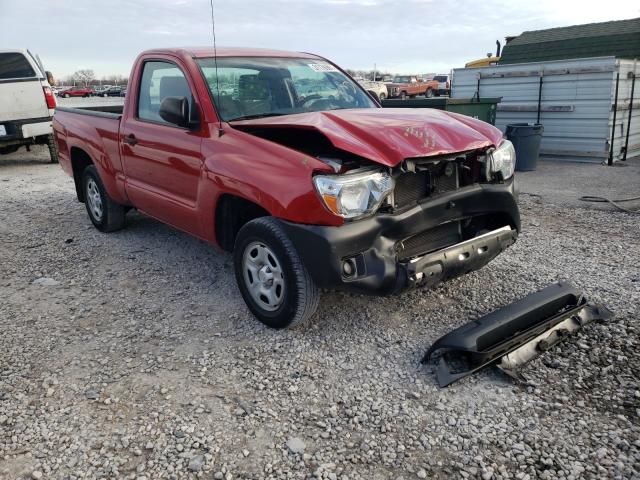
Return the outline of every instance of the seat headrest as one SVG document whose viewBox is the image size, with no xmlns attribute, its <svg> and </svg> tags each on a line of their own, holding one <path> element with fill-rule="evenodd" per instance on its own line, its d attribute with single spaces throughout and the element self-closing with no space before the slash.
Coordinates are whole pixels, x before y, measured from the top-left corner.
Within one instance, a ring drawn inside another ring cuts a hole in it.
<svg viewBox="0 0 640 480">
<path fill-rule="evenodd" d="M 166 76 L 161 78 L 159 90 L 160 97 L 160 101 L 167 97 L 187 97 L 190 101 L 191 97 L 191 93 L 186 80 L 183 76 Z"/>
<path fill-rule="evenodd" d="M 268 100 L 270 97 L 270 92 L 268 82 L 264 79 L 259 77 L 258 75 L 247 74 L 239 76 L 238 90 L 239 100 L 243 101 L 248 100 Z"/>
</svg>

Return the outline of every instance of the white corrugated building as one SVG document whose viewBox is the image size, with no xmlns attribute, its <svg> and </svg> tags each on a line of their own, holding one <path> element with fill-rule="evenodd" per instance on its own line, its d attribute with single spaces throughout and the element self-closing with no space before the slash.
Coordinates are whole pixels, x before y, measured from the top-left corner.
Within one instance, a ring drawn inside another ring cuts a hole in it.
<svg viewBox="0 0 640 480">
<path fill-rule="evenodd" d="M 497 109 L 496 126 L 504 131 L 507 124 L 540 122 L 544 127 L 540 156 L 561 160 L 601 162 L 640 156 L 640 82 L 636 78 L 633 101 L 631 97 L 634 79 L 640 72 L 640 61 L 620 58 L 618 54 L 630 55 L 636 49 L 640 50 L 640 18 L 622 22 L 609 22 L 535 32 L 527 32 L 505 46 L 500 65 L 487 67 L 454 69 L 451 96 L 455 98 L 485 97 L 503 97 Z M 585 55 L 591 51 L 601 53 L 609 51 L 613 55 L 587 58 L 553 58 L 580 54 Z M 502 64 L 503 58 L 508 62 L 530 59 L 542 60 Z"/>
</svg>

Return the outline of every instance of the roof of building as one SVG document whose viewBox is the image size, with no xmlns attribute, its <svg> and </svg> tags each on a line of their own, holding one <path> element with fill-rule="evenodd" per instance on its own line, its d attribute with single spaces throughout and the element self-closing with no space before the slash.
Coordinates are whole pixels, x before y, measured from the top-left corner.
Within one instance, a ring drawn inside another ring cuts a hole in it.
<svg viewBox="0 0 640 480">
<path fill-rule="evenodd" d="M 607 56 L 612 56 L 629 59 L 640 58 L 640 18 L 633 19 L 587 24 L 533 31 L 526 31 L 509 42 L 503 49 L 500 64 L 524 63 L 540 61 Z"/>
</svg>

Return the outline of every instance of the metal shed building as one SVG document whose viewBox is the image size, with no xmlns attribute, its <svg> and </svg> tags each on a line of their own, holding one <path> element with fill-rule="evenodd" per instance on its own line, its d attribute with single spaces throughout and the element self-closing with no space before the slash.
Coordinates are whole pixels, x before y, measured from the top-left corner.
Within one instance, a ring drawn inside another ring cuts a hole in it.
<svg viewBox="0 0 640 480">
<path fill-rule="evenodd" d="M 640 66 L 636 60 L 624 60 L 610 56 L 604 57 L 533 62 L 501 65 L 479 68 L 453 69 L 451 98 L 490 97 L 503 97 L 497 108 L 496 126 L 504 131 L 509 123 L 540 123 L 545 126 L 540 152 L 543 157 L 562 160 L 600 162 L 621 160 L 640 155 L 640 87 L 634 79 L 640 72 Z"/>
</svg>

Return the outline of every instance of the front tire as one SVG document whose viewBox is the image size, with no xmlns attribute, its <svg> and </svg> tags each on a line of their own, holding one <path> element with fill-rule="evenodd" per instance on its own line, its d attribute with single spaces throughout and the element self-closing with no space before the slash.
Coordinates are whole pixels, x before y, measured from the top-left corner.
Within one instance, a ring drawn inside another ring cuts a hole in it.
<svg viewBox="0 0 640 480">
<path fill-rule="evenodd" d="M 428 88 L 425 93 L 425 97 L 428 98 L 434 97 L 433 96 L 433 90 L 430 88 Z"/>
<path fill-rule="evenodd" d="M 386 95 L 384 93 L 380 93 L 379 98 L 380 102 L 384 101 L 386 99 Z"/>
<path fill-rule="evenodd" d="M 111 232 L 122 229 L 125 224 L 125 216 L 126 212 L 125 207 L 114 202 L 108 195 L 94 165 L 90 165 L 84 170 L 82 178 L 82 186 L 85 204 L 90 219 L 96 228 L 103 232 Z"/>
<path fill-rule="evenodd" d="M 272 217 L 262 217 L 253 220 L 244 225 L 236 238 L 233 254 L 236 279 L 241 293 L 247 305 L 256 318 L 269 327 L 279 329 L 296 326 L 308 320 L 316 311 L 319 300 L 319 291 L 303 264 L 298 253 L 278 220 Z"/>
</svg>

